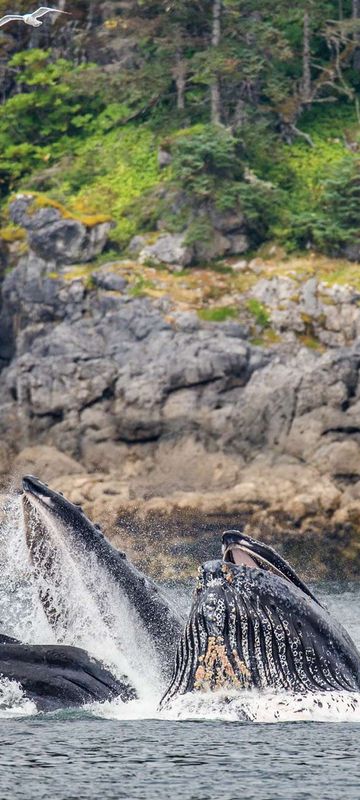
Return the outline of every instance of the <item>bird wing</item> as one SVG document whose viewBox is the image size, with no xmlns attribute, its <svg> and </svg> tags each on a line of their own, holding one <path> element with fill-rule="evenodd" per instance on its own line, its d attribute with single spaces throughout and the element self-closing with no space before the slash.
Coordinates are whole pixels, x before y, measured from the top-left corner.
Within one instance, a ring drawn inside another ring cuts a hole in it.
<svg viewBox="0 0 360 800">
<path fill-rule="evenodd" d="M 35 19 L 36 19 L 45 15 L 46 13 L 51 12 L 63 13 L 67 14 L 70 12 L 66 12 L 56 8 L 48 7 L 40 7 L 30 15 Z"/>
<path fill-rule="evenodd" d="M 6 15 L 0 19 L 0 26 L 1 26 L 13 20 L 23 20 L 23 16 L 21 15 Z"/>
</svg>

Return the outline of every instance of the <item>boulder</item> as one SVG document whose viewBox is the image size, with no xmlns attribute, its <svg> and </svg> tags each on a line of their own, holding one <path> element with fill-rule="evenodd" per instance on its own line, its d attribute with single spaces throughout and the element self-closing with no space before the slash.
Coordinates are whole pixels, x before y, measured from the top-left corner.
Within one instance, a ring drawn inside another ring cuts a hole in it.
<svg viewBox="0 0 360 800">
<path fill-rule="evenodd" d="M 34 207 L 35 199 L 33 195 L 17 195 L 9 207 L 10 218 L 17 224 L 26 229 L 29 246 L 35 254 L 46 261 L 64 264 L 89 261 L 101 253 L 107 241 L 112 222 L 104 218 L 96 222 L 96 217 L 90 224 L 79 220 L 68 215 L 64 216 L 62 209 L 51 205 L 42 207 Z"/>
<path fill-rule="evenodd" d="M 214 228 L 226 234 L 231 233 L 238 233 L 246 231 L 246 221 L 244 215 L 239 211 L 220 211 L 213 207 L 210 211 L 210 219 Z"/>
<path fill-rule="evenodd" d="M 168 151 L 161 147 L 159 147 L 157 155 L 157 159 L 159 168 L 162 169 L 171 164 L 172 160 L 172 156 L 171 155 Z"/>
<path fill-rule="evenodd" d="M 139 235 L 135 235 L 131 240 L 127 248 L 128 251 L 131 256 L 137 257 L 146 245 L 146 240 L 145 236 Z"/>
<path fill-rule="evenodd" d="M 112 291 L 123 292 L 126 288 L 128 283 L 124 277 L 113 272 L 104 270 L 94 271 L 91 276 L 94 283 L 97 287 L 106 291 Z"/>
<path fill-rule="evenodd" d="M 194 248 L 195 259 L 199 262 L 209 262 L 215 259 L 223 256 L 231 251 L 231 243 L 230 238 L 226 237 L 218 230 L 213 230 L 211 236 L 206 240 L 200 240 L 195 243 Z"/>
<path fill-rule="evenodd" d="M 355 241 L 343 247 L 342 254 L 343 256 L 351 261 L 358 262 L 360 261 L 360 241 Z"/>
<path fill-rule="evenodd" d="M 320 473 L 338 476 L 360 476 L 360 445 L 355 441 L 350 439 L 348 441 L 334 442 L 326 444 L 319 448 L 313 460 Z"/>
<path fill-rule="evenodd" d="M 192 248 L 186 244 L 186 235 L 183 233 L 175 233 L 173 234 L 168 233 L 159 235 L 153 244 L 148 244 L 139 252 L 139 260 L 141 264 L 147 261 L 152 261 L 169 265 L 182 267 L 187 266 L 191 263 L 193 255 Z"/>
<path fill-rule="evenodd" d="M 244 234 L 229 234 L 228 237 L 230 243 L 230 247 L 228 253 L 232 255 L 241 254 L 245 252 L 249 249 L 250 243 L 248 237 Z"/>
</svg>

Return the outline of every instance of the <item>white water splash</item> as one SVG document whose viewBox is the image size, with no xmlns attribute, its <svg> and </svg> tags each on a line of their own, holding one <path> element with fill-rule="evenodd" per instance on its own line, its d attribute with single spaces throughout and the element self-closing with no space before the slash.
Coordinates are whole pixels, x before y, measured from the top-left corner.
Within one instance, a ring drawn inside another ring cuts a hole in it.
<svg viewBox="0 0 360 800">
<path fill-rule="evenodd" d="M 7 500 L 3 510 L 4 517 L 0 529 L 0 609 L 1 631 L 27 643 L 51 643 L 55 642 L 54 634 L 47 621 L 34 584 L 34 578 L 24 532 L 24 522 L 21 504 L 19 497 L 12 497 Z"/>
<path fill-rule="evenodd" d="M 190 719 L 199 719 L 269 723 L 296 721 L 316 721 L 320 722 L 360 721 L 360 693 L 342 692 L 325 692 L 300 694 L 268 691 L 262 692 L 252 690 L 239 693 L 222 692 L 209 694 L 191 694 L 176 698 L 166 712 L 166 718 L 179 720 Z"/>
<path fill-rule="evenodd" d="M 223 692 L 186 694 L 175 699 L 169 708 L 163 711 L 159 711 L 156 703 L 135 700 L 125 704 L 118 700 L 88 706 L 88 710 L 94 715 L 102 718 L 123 721 L 139 719 L 156 719 L 176 721 L 206 720 L 235 722 L 273 723 L 302 721 L 325 722 L 360 722 L 360 693 L 321 693 L 300 695 L 291 693 L 261 692 L 254 690 L 239 692 Z"/>
<path fill-rule="evenodd" d="M 36 714 L 37 711 L 35 703 L 28 699 L 25 695 L 19 683 L 4 677 L 0 677 L 0 719 L 5 719 L 11 717 L 27 716 Z"/>
<path fill-rule="evenodd" d="M 7 503 L 5 510 L 5 520 L 0 529 L 0 614 L 3 631 L 27 643 L 42 644 L 57 642 L 81 647 L 107 665 L 119 678 L 126 675 L 144 701 L 149 695 L 160 694 L 160 670 L 156 655 L 143 624 L 123 593 L 101 566 L 95 556 L 85 550 L 75 550 L 49 515 L 46 528 L 50 531 L 49 547 L 54 554 L 51 580 L 44 573 L 36 577 L 30 559 L 26 543 L 21 500 L 14 498 Z M 48 590 L 51 594 L 52 604 L 60 613 L 55 629 L 48 622 L 39 598 L 39 592 L 46 594 Z"/>
</svg>

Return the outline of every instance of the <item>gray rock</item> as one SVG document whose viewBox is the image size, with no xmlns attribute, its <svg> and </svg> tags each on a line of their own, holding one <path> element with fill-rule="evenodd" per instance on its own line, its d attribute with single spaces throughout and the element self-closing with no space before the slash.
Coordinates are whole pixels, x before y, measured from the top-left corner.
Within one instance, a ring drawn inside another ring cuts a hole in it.
<svg viewBox="0 0 360 800">
<path fill-rule="evenodd" d="M 130 255 L 134 256 L 138 256 L 141 251 L 146 245 L 146 237 L 139 235 L 135 235 L 131 240 L 127 248 Z"/>
<path fill-rule="evenodd" d="M 356 261 L 354 262 L 360 261 L 360 241 L 358 242 L 354 242 L 345 246 L 343 249 L 342 253 L 345 257 L 351 261 Z"/>
<path fill-rule="evenodd" d="M 107 241 L 109 232 L 112 226 L 111 221 L 103 221 L 88 227 L 80 221 L 75 219 L 63 217 L 60 210 L 50 206 L 37 209 L 32 213 L 28 211 L 34 201 L 34 197 L 30 195 L 18 195 L 9 207 L 9 213 L 12 220 L 27 230 L 29 246 L 35 254 L 46 261 L 64 264 L 89 261 L 102 252 Z"/>
<path fill-rule="evenodd" d="M 241 212 L 231 211 L 220 211 L 214 208 L 210 208 L 210 219 L 215 229 L 226 234 L 231 233 L 237 233 L 243 232 L 246 228 L 246 221 L 244 216 Z"/>
<path fill-rule="evenodd" d="M 244 234 L 229 234 L 228 238 L 230 242 L 229 254 L 241 254 L 245 252 L 249 249 L 250 243 L 248 237 Z"/>
<path fill-rule="evenodd" d="M 160 147 L 159 146 L 157 157 L 158 165 L 160 169 L 164 168 L 169 165 L 172 161 L 172 157 L 170 153 L 164 149 Z"/>
<path fill-rule="evenodd" d="M 122 292 L 126 289 L 127 283 L 126 279 L 122 276 L 109 272 L 97 271 L 92 273 L 92 278 L 94 283 L 98 288 L 109 291 L 113 291 Z"/>
<path fill-rule="evenodd" d="M 152 261 L 169 265 L 186 266 L 191 263 L 193 254 L 192 249 L 186 243 L 186 236 L 184 233 L 168 234 L 160 234 L 153 244 L 148 244 L 140 251 L 139 258 L 140 263 L 144 263 L 147 261 Z"/>
<path fill-rule="evenodd" d="M 318 280 L 314 277 L 304 283 L 301 288 L 301 296 L 303 308 L 305 313 L 312 316 L 317 316 L 319 313 L 319 304 L 317 295 L 318 291 Z"/>
<path fill-rule="evenodd" d="M 262 279 L 250 290 L 249 296 L 254 297 L 266 306 L 270 314 L 271 326 L 279 333 L 286 336 L 288 341 L 293 341 L 295 334 L 303 334 L 314 338 L 328 347 L 337 347 L 347 345 L 355 341 L 360 334 L 360 310 L 357 299 L 357 293 L 347 286 L 336 286 L 330 287 L 320 282 L 314 277 L 301 284 L 287 277 L 275 277 L 271 279 Z"/>
<path fill-rule="evenodd" d="M 217 258 L 221 257 L 230 252 L 231 248 L 231 242 L 229 238 L 224 236 L 220 231 L 214 230 L 208 240 L 197 241 L 194 246 L 195 259 L 199 262 L 209 262 Z"/>
<path fill-rule="evenodd" d="M 283 519 L 301 521 L 321 513 L 328 515 L 343 511 L 344 488 L 358 482 L 360 443 L 360 344 L 332 349 L 324 354 L 300 347 L 259 348 L 249 344 L 246 327 L 235 321 L 216 324 L 199 321 L 196 311 L 175 311 L 168 299 L 156 301 L 123 293 L 123 280 L 109 264 L 95 270 L 95 282 L 100 291 L 87 288 L 80 279 L 30 251 L 3 281 L 0 320 L 2 364 L 0 387 L 0 439 L 5 459 L 26 448 L 31 463 L 59 475 L 59 488 L 68 476 L 70 491 L 74 480 L 77 492 L 88 478 L 82 468 L 102 470 L 102 477 L 92 473 L 88 491 L 102 498 L 104 516 L 108 510 L 109 494 L 132 493 L 143 496 L 171 485 L 195 493 L 200 486 L 208 495 L 217 486 L 227 486 L 234 514 L 248 513 L 250 505 Z M 358 308 L 350 292 L 309 283 L 302 287 L 290 279 L 260 280 L 250 292 L 267 306 L 274 325 L 284 326 L 288 335 L 299 329 L 304 313 L 322 336 L 339 337 L 358 335 Z M 224 508 L 220 497 L 214 497 L 215 508 Z M 106 473 L 118 469 L 117 476 L 105 480 Z M 119 507 L 113 506 L 114 518 L 119 518 Z M 57 450 L 74 460 L 60 459 Z"/>
<path fill-rule="evenodd" d="M 192 312 L 177 312 L 173 314 L 173 319 L 177 330 L 185 331 L 189 333 L 193 333 L 200 328 L 200 321 L 196 313 Z"/>
</svg>

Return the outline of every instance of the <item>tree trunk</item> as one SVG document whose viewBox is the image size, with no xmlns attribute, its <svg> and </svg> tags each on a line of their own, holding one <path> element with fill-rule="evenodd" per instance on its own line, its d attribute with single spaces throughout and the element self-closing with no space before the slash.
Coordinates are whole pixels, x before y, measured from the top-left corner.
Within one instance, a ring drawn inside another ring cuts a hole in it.
<svg viewBox="0 0 360 800">
<path fill-rule="evenodd" d="M 221 106 L 220 83 L 218 74 L 215 71 L 210 88 L 211 94 L 211 120 L 213 124 L 221 124 Z M 220 44 L 221 32 L 221 20 L 222 0 L 213 0 L 213 13 L 212 36 L 211 44 L 213 48 L 217 48 Z"/>
<path fill-rule="evenodd" d="M 176 84 L 177 102 L 177 110 L 183 111 L 185 107 L 186 72 L 186 62 L 184 59 L 181 44 L 181 37 L 178 36 L 179 41 L 176 49 L 175 60 L 175 66 L 173 70 L 173 76 Z"/>
<path fill-rule="evenodd" d="M 305 10 L 303 20 L 303 67 L 302 90 L 302 98 L 304 104 L 309 104 L 311 101 L 311 70 L 310 61 L 311 57 L 310 34 L 310 19 L 309 12 Z"/>
<path fill-rule="evenodd" d="M 358 70 L 360 67 L 360 54 L 359 50 L 360 46 L 360 0 L 352 0 L 352 15 L 353 19 L 357 24 L 354 30 L 353 37 L 354 41 L 356 44 L 356 49 L 354 53 L 353 62 L 353 67 Z"/>
</svg>

